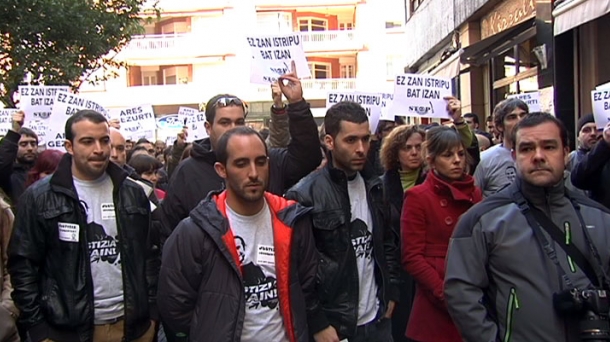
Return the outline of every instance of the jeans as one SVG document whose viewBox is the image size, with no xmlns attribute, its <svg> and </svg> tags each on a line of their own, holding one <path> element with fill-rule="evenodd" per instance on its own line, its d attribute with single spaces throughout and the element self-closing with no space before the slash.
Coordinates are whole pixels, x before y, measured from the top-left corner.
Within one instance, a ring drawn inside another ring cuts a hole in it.
<svg viewBox="0 0 610 342">
<path fill-rule="evenodd" d="M 393 342 L 391 324 L 391 320 L 384 317 L 361 326 L 357 326 L 356 336 L 348 338 L 348 342 Z"/>
</svg>

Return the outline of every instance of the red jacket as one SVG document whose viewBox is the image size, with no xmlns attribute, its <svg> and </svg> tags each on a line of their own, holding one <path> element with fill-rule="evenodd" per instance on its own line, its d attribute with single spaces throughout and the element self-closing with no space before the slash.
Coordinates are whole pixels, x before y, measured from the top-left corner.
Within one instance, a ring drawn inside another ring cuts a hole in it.
<svg viewBox="0 0 610 342">
<path fill-rule="evenodd" d="M 421 342 L 431 341 L 438 342 L 461 342 L 462 340 L 448 313 L 443 292 L 443 286 L 445 271 L 445 260 L 449 241 L 459 217 L 482 198 L 480 189 L 476 188 L 472 177 L 466 174 L 464 180 L 449 184 L 441 179 L 433 172 L 429 172 L 425 182 L 408 190 L 405 194 L 401 220 L 402 252 L 402 262 L 404 269 L 413 276 L 417 283 L 417 290 L 407 328 L 406 336 Z"/>
</svg>

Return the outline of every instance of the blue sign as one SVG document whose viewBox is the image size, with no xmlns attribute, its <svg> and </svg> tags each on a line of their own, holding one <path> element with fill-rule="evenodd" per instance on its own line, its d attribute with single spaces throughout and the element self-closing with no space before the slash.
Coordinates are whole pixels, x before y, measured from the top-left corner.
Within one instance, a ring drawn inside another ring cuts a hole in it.
<svg viewBox="0 0 610 342">
<path fill-rule="evenodd" d="M 157 128 L 159 129 L 163 129 L 180 130 L 184 127 L 184 122 L 181 122 L 179 118 L 178 114 L 170 114 L 172 115 L 168 115 L 158 118 L 157 119 Z"/>
</svg>

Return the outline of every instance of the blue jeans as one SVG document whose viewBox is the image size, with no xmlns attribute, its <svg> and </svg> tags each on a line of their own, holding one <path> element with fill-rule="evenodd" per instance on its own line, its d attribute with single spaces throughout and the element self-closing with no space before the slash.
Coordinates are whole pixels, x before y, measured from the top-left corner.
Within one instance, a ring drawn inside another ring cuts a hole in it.
<svg viewBox="0 0 610 342">
<path fill-rule="evenodd" d="M 381 318 L 382 319 L 377 319 L 369 323 L 357 327 L 356 336 L 348 338 L 348 342 L 393 342 L 392 332 L 391 325 L 391 319 Z"/>
</svg>

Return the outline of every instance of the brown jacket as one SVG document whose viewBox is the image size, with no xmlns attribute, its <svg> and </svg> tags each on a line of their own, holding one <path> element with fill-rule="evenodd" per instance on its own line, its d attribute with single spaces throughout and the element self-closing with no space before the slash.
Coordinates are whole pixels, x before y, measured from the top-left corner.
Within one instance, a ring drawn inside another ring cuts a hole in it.
<svg viewBox="0 0 610 342">
<path fill-rule="evenodd" d="M 7 265 L 7 252 L 10 235 L 11 234 L 14 220 L 14 216 L 8 204 L 1 199 L 0 200 L 0 278 L 2 281 L 2 286 L 0 290 L 0 304 L 12 313 L 16 315 L 18 312 L 11 298 L 12 288 L 9 275 L 6 267 Z"/>
</svg>

